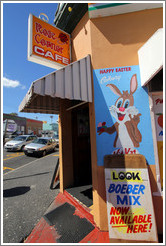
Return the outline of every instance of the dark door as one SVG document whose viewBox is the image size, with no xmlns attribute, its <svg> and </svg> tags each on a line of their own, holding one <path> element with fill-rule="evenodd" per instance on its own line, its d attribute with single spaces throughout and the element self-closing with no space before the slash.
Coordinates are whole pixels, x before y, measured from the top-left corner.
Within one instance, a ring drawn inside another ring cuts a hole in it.
<svg viewBox="0 0 166 246">
<path fill-rule="evenodd" d="M 73 152 L 74 172 L 74 184 L 75 186 L 92 184 L 91 163 L 91 155 L 90 138 L 89 117 L 89 108 L 88 106 L 84 107 L 80 108 L 80 107 L 73 110 L 72 114 L 72 118 L 73 146 Z"/>
</svg>

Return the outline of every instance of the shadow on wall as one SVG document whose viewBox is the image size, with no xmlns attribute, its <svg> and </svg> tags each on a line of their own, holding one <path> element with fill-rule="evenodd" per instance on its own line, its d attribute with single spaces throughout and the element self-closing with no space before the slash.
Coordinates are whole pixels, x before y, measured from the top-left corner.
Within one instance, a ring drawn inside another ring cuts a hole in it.
<svg viewBox="0 0 166 246">
<path fill-rule="evenodd" d="M 88 12 L 87 12 L 80 21 L 77 25 L 73 32 L 72 33 L 72 44 L 73 42 L 72 49 L 72 62 L 73 62 L 86 56 L 88 55 L 86 54 L 91 54 L 91 50 L 90 35 L 90 28 Z"/>
<path fill-rule="evenodd" d="M 94 32 L 96 28 L 97 30 L 98 28 L 97 32 L 99 32 L 112 44 L 121 44 L 126 45 L 138 43 L 143 43 L 147 41 L 159 28 L 162 28 L 163 18 L 162 9 L 160 8 L 156 9 L 144 10 L 140 15 L 140 11 L 126 14 L 122 15 L 118 15 L 110 17 L 92 19 L 92 25 L 94 25 Z"/>
</svg>

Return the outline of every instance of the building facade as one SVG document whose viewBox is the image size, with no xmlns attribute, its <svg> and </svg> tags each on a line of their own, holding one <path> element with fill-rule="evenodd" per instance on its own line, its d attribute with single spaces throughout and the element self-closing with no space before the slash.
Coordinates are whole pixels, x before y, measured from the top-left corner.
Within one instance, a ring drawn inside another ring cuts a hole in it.
<svg viewBox="0 0 166 246">
<path fill-rule="evenodd" d="M 40 121 L 32 119 L 26 119 L 27 133 L 28 134 L 29 134 L 33 133 L 34 135 L 41 136 L 42 129 L 43 125 L 43 121 Z"/>
<path fill-rule="evenodd" d="M 37 91 L 38 99 L 43 98 L 43 102 L 49 98 L 50 102 L 45 108 L 45 112 L 59 113 L 59 141 L 60 163 L 60 191 L 64 192 L 67 187 L 92 184 L 93 192 L 93 212 L 94 220 L 101 230 L 106 231 L 110 230 L 110 223 L 108 223 L 108 199 L 107 194 L 110 189 L 106 190 L 106 182 L 108 162 L 112 164 L 115 170 L 119 167 L 134 169 L 143 173 L 148 172 L 147 185 L 149 190 L 144 200 L 152 198 L 150 211 L 154 210 L 153 227 L 157 226 L 158 234 L 163 234 L 163 201 L 162 186 L 163 128 L 162 120 L 163 110 L 163 44 L 163 8 L 162 3 L 139 3 L 113 4 L 100 3 L 96 4 L 62 4 L 56 13 L 55 20 L 56 26 L 71 34 L 71 50 L 72 64 L 55 72 L 54 81 L 56 85 L 62 83 L 64 87 L 58 87 L 51 92 L 52 74 L 38 80 L 34 86 L 34 91 Z M 27 99 L 26 104 L 22 103 L 19 111 L 30 112 L 43 112 L 43 105 L 35 109 L 35 102 L 32 94 L 31 98 Z M 156 239 L 145 236 L 142 241 L 156 242 Z M 126 198 L 118 198 L 122 205 L 128 204 Z M 138 207 L 145 211 L 146 204 L 142 205 L 137 201 Z M 132 175 L 143 182 L 138 172 Z M 144 165 L 138 165 L 140 158 L 144 159 Z M 43 83 L 49 87 L 43 91 Z M 68 10 L 69 6 L 74 9 L 70 13 Z M 131 234 L 126 241 L 131 242 Z M 68 80 L 64 79 L 67 73 Z M 116 160 L 117 165 L 111 161 Z M 118 163 L 124 164 L 120 167 Z M 113 177 L 117 177 L 114 172 Z M 63 77 L 63 84 L 61 74 Z"/>
<path fill-rule="evenodd" d="M 8 121 L 7 126 L 8 124 L 6 131 L 6 135 L 9 135 L 13 133 L 13 132 L 17 132 L 17 134 L 21 134 L 21 135 L 25 134 L 29 134 L 33 133 L 38 136 L 41 135 L 42 128 L 43 126 L 43 122 L 41 121 L 30 119 L 23 117 L 21 117 L 9 114 L 3 114 L 3 121 L 7 122 L 6 121 L 6 120 Z M 11 125 L 10 120 L 12 123 L 12 125 Z M 4 124 L 4 128 L 5 130 L 5 126 Z M 10 128 L 10 124 L 11 126 Z"/>
<path fill-rule="evenodd" d="M 52 124 L 47 123 L 43 123 L 43 126 L 42 133 L 41 133 L 43 137 L 54 137 L 58 138 L 59 136 L 59 134 L 58 123 L 50 123 Z"/>
<path fill-rule="evenodd" d="M 20 134 L 26 134 L 26 118 L 13 115 L 9 114 L 3 114 L 3 121 L 8 121 L 8 123 L 11 119 L 13 121 L 13 125 L 14 123 L 16 127 L 15 128 L 11 128 L 11 130 L 7 129 L 6 130 L 7 133 L 10 134 L 15 131 L 16 131 Z M 5 130 L 5 125 L 4 128 Z"/>
</svg>

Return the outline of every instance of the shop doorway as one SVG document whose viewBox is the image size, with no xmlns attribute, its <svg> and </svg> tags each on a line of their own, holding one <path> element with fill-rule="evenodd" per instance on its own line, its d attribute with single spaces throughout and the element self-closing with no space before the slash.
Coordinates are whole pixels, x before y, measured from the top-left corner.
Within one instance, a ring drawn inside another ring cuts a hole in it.
<svg viewBox="0 0 166 246">
<path fill-rule="evenodd" d="M 77 107 L 72 110 L 72 133 L 73 155 L 73 166 L 74 186 L 66 191 L 70 193 L 76 198 L 89 207 L 93 204 L 92 197 L 92 181 L 91 158 L 91 153 L 90 136 L 89 113 L 89 107 L 88 103 L 81 106 Z"/>
<path fill-rule="evenodd" d="M 91 164 L 91 153 L 90 138 L 89 117 L 89 108 L 88 106 L 80 107 L 73 110 L 72 115 L 72 128 L 73 137 L 72 135 L 73 146 L 73 150 L 74 178 L 74 184 L 75 186 L 84 185 L 88 185 L 92 183 Z"/>
</svg>

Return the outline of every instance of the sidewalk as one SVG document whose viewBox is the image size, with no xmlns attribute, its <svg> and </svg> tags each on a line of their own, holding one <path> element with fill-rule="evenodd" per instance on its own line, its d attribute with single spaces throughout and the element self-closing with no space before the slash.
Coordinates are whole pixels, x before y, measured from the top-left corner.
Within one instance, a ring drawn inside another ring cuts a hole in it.
<svg viewBox="0 0 166 246">
<path fill-rule="evenodd" d="M 91 214 L 90 209 L 79 202 L 74 198 L 65 190 L 63 194 L 59 193 L 53 202 L 39 222 L 35 227 L 31 233 L 23 243 L 110 243 L 109 236 L 108 232 L 100 231 L 96 225 L 93 219 L 93 215 Z M 162 243 L 163 241 L 162 235 L 158 235 L 159 243 Z"/>
<path fill-rule="evenodd" d="M 39 222 L 35 227 L 31 233 L 23 243 L 109 243 L 109 237 L 108 232 L 103 232 L 98 229 L 93 219 L 93 215 L 90 213 L 90 209 L 76 201 L 70 194 L 65 191 L 64 194 L 59 193 L 53 202 Z"/>
</svg>

